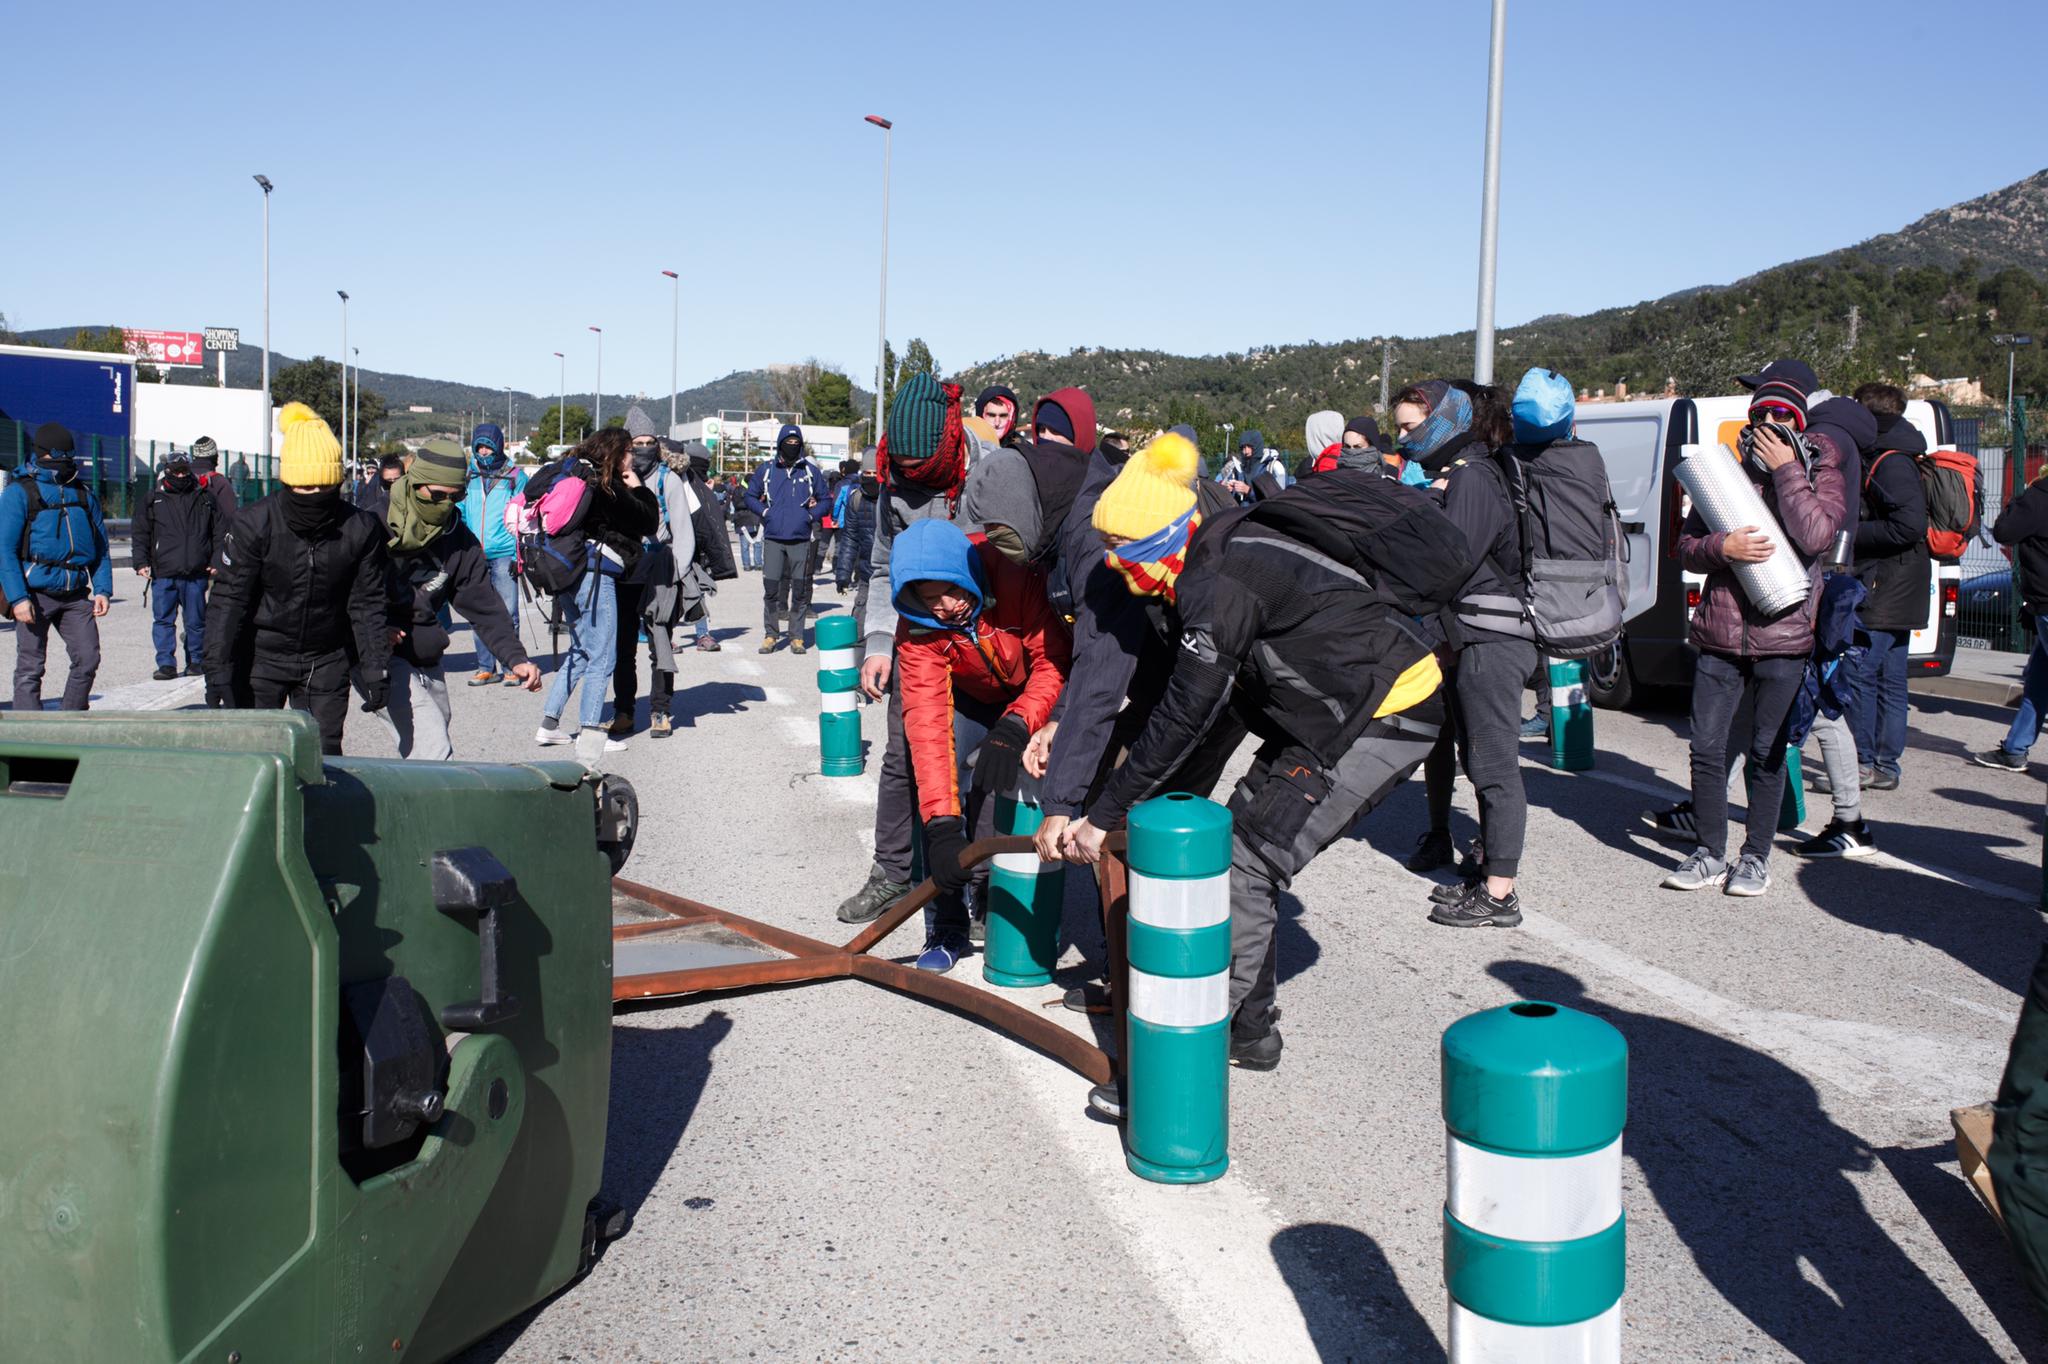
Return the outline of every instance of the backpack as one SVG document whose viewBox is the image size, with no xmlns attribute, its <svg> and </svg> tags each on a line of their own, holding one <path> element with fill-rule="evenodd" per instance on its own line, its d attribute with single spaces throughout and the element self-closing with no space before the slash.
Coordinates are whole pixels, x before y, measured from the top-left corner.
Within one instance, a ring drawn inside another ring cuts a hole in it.
<svg viewBox="0 0 2048 1364">
<path fill-rule="evenodd" d="M 1977 463 L 1975 457 L 1957 449 L 1941 449 L 1912 456 L 1927 503 L 1927 543 L 1933 556 L 1951 561 L 1959 559 L 1976 533 L 1981 516 Z M 1877 465 L 1893 451 L 1881 451 L 1864 472 L 1866 488 Z"/>
<path fill-rule="evenodd" d="M 98 517 L 94 496 L 88 488 L 73 486 L 80 499 L 77 503 L 66 502 L 48 503 L 43 500 L 40 480 L 31 476 L 16 479 L 23 487 L 27 505 L 25 509 L 23 527 L 17 551 L 18 562 L 25 566 L 32 564 L 72 572 L 85 572 L 91 568 L 97 557 L 92 545 L 74 546 L 72 554 L 60 559 L 50 559 L 34 555 L 30 549 L 36 518 L 47 512 L 54 512 L 60 517 L 73 506 L 84 507 Z M 84 554 L 84 559 L 75 559 L 78 554 Z"/>
<path fill-rule="evenodd" d="M 516 537 L 519 572 L 538 591 L 554 596 L 572 591 L 588 571 L 600 566 L 600 545 L 584 530 L 592 500 L 590 484 L 596 472 L 587 461 L 568 456 L 535 472 L 523 491 L 509 499 L 504 522 Z"/>
<path fill-rule="evenodd" d="M 706 570 L 714 581 L 728 581 L 738 576 L 725 526 L 725 510 L 701 479 L 691 476 L 685 481 L 696 497 L 697 504 L 691 515 L 696 544 L 694 561 Z"/>
<path fill-rule="evenodd" d="M 1197 541 L 1220 542 L 1234 532 L 1227 528 L 1240 523 L 1267 526 L 1359 572 L 1383 601 L 1412 616 L 1433 615 L 1451 602 L 1470 575 L 1476 556 L 1461 532 L 1427 493 L 1369 471 L 1338 469 L 1319 476 L 1310 487 L 1226 512 L 1199 530 Z"/>
<path fill-rule="evenodd" d="M 1546 655 L 1582 659 L 1602 652 L 1620 636 L 1627 600 L 1627 579 L 1621 563 L 1624 541 L 1605 463 L 1596 444 L 1567 439 L 1543 446 L 1528 460 L 1517 452 L 1530 447 L 1510 446 L 1496 451 L 1496 460 L 1517 515 L 1521 553 L 1519 593 L 1521 622 Z M 1477 614 L 1500 614 L 1480 606 Z"/>
</svg>

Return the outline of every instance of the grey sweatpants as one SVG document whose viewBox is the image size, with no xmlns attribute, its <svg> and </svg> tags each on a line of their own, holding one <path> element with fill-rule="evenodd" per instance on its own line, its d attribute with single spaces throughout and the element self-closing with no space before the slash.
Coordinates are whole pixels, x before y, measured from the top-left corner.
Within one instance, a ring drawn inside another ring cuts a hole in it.
<svg viewBox="0 0 2048 1364">
<path fill-rule="evenodd" d="M 1229 802 L 1234 821 L 1231 880 L 1232 965 L 1229 998 L 1236 1030 L 1249 1035 L 1262 1035 L 1269 1026 L 1276 988 L 1276 930 L 1280 894 L 1313 858 L 1374 808 L 1425 760 L 1440 733 L 1442 708 L 1434 699 L 1403 714 L 1374 722 L 1333 767 L 1316 771 L 1310 780 L 1327 786 L 1327 795 L 1312 803 L 1300 797 L 1301 787 L 1284 774 L 1298 765 L 1305 751 L 1267 743 L 1233 792 Z"/>
<path fill-rule="evenodd" d="M 99 632 L 90 597 L 63 600 L 32 590 L 29 595 L 35 610 L 30 624 L 15 624 L 17 655 L 13 679 L 13 709 L 18 712 L 41 711 L 42 684 L 47 664 L 48 638 L 53 629 L 62 641 L 70 661 L 62 697 L 61 708 L 68 711 L 86 711 L 101 657 Z"/>
<path fill-rule="evenodd" d="M 1526 834 L 1527 809 L 1520 764 L 1521 697 L 1537 659 L 1535 643 L 1514 638 L 1473 642 L 1460 649 L 1452 693 L 1467 775 L 1473 785 L 1478 802 L 1486 874 L 1510 879 L 1516 876 Z"/>
<path fill-rule="evenodd" d="M 1846 716 L 1831 719 L 1823 713 L 1815 716 L 1810 732 L 1820 750 L 1824 772 L 1832 789 L 1834 818 L 1845 823 L 1856 823 L 1860 818 L 1860 780 L 1859 757 L 1852 728 Z"/>
<path fill-rule="evenodd" d="M 449 761 L 453 756 L 451 729 L 452 711 L 443 667 L 419 667 L 394 654 L 389 665 L 389 696 L 387 706 L 379 714 L 394 738 L 400 757 L 429 761 Z"/>
</svg>

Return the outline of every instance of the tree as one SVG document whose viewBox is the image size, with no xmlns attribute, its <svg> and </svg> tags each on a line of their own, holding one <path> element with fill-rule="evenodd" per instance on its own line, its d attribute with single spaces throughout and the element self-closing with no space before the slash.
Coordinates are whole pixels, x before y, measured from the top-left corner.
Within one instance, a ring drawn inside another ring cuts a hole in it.
<svg viewBox="0 0 2048 1364">
<path fill-rule="evenodd" d="M 533 428 L 528 438 L 530 448 L 537 452 L 557 443 L 577 444 L 591 432 L 591 414 L 585 406 L 570 403 L 564 410 L 560 403 L 548 406 Z"/>
<path fill-rule="evenodd" d="M 937 376 L 938 370 L 935 360 L 927 344 L 920 338 L 913 337 L 908 343 L 895 377 L 895 386 L 900 387 L 912 374 L 923 373 Z"/>
<path fill-rule="evenodd" d="M 831 426 L 850 426 L 854 418 L 851 381 L 845 374 L 831 370 L 821 370 L 811 381 L 804 393 L 801 406 L 807 421 L 815 424 Z"/>
<path fill-rule="evenodd" d="M 101 353 L 130 354 L 124 329 L 117 327 L 111 327 L 102 331 L 86 328 L 76 329 L 68 345 L 69 349 Z M 161 373 L 157 366 L 145 363 L 137 363 L 137 381 L 158 382 L 161 378 Z"/>
<path fill-rule="evenodd" d="M 304 403 L 315 411 L 338 436 L 342 429 L 342 408 L 341 369 L 337 363 L 316 355 L 311 359 L 283 368 L 273 375 L 271 388 L 273 403 L 278 406 L 294 401 Z M 358 393 L 352 380 L 349 395 L 351 422 L 360 417 L 362 431 L 367 433 L 375 429 L 387 416 L 386 402 L 377 394 L 366 388 Z M 365 437 L 356 440 L 359 449 L 369 447 L 370 441 Z"/>
</svg>

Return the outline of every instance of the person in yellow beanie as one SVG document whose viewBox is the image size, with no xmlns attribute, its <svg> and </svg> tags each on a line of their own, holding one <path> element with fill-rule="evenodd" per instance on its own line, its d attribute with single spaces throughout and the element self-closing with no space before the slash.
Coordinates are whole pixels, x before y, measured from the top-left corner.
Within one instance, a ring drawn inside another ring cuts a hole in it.
<svg viewBox="0 0 2048 1364">
<path fill-rule="evenodd" d="M 1280 889 L 1415 770 L 1431 750 L 1445 718 L 1434 619 L 1465 582 L 1474 558 L 1463 537 L 1427 493 L 1362 470 L 1339 470 L 1201 526 L 1192 493 L 1180 482 L 1192 468 L 1187 445 L 1156 442 L 1133 459 L 1097 501 L 1092 518 L 1113 569 L 1137 592 L 1169 599 L 1179 622 L 1170 675 L 1121 766 L 1061 838 L 1060 851 L 1072 862 L 1096 863 L 1108 832 L 1123 828 L 1130 807 L 1167 789 L 1222 726 L 1249 724 L 1262 738 L 1255 761 L 1228 801 L 1234 818 L 1231 887 L 1231 1062 L 1245 1069 L 1271 1070 L 1281 1059 L 1275 1005 L 1274 933 Z M 1116 1097 L 1091 1095 L 1091 1106 L 1105 1110 Z M 1062 731 L 1052 741 L 1055 758 L 1070 737 Z"/>
<path fill-rule="evenodd" d="M 320 726 L 324 754 L 340 756 L 352 671 L 362 686 L 365 712 L 382 710 L 388 695 L 389 630 L 385 619 L 386 527 L 380 518 L 341 500 L 341 447 L 326 422 L 304 403 L 287 403 L 277 414 L 282 443 L 278 474 L 284 487 L 238 511 L 220 541 L 209 603 L 205 663 L 209 705 L 272 709 L 289 705 L 310 711 Z"/>
</svg>

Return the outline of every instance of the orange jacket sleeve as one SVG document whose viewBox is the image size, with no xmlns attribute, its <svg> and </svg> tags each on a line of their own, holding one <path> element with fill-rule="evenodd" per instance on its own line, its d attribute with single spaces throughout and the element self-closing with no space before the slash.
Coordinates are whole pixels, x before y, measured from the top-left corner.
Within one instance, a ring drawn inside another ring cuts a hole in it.
<svg viewBox="0 0 2048 1364">
<path fill-rule="evenodd" d="M 895 651 L 898 689 L 903 713 L 903 730 L 917 791 L 919 815 L 924 820 L 963 815 L 953 728 L 954 710 L 952 671 L 946 653 L 946 637 L 914 629 L 906 622 L 898 621 Z"/>
<path fill-rule="evenodd" d="M 1052 609 L 1047 599 L 1043 575 L 1033 572 L 1017 597 L 1026 604 L 1020 635 L 1028 662 L 1028 674 L 1021 692 L 1005 707 L 1005 713 L 1017 715 L 1033 733 L 1047 723 L 1053 714 L 1071 665 L 1072 638 L 1068 624 Z"/>
</svg>

